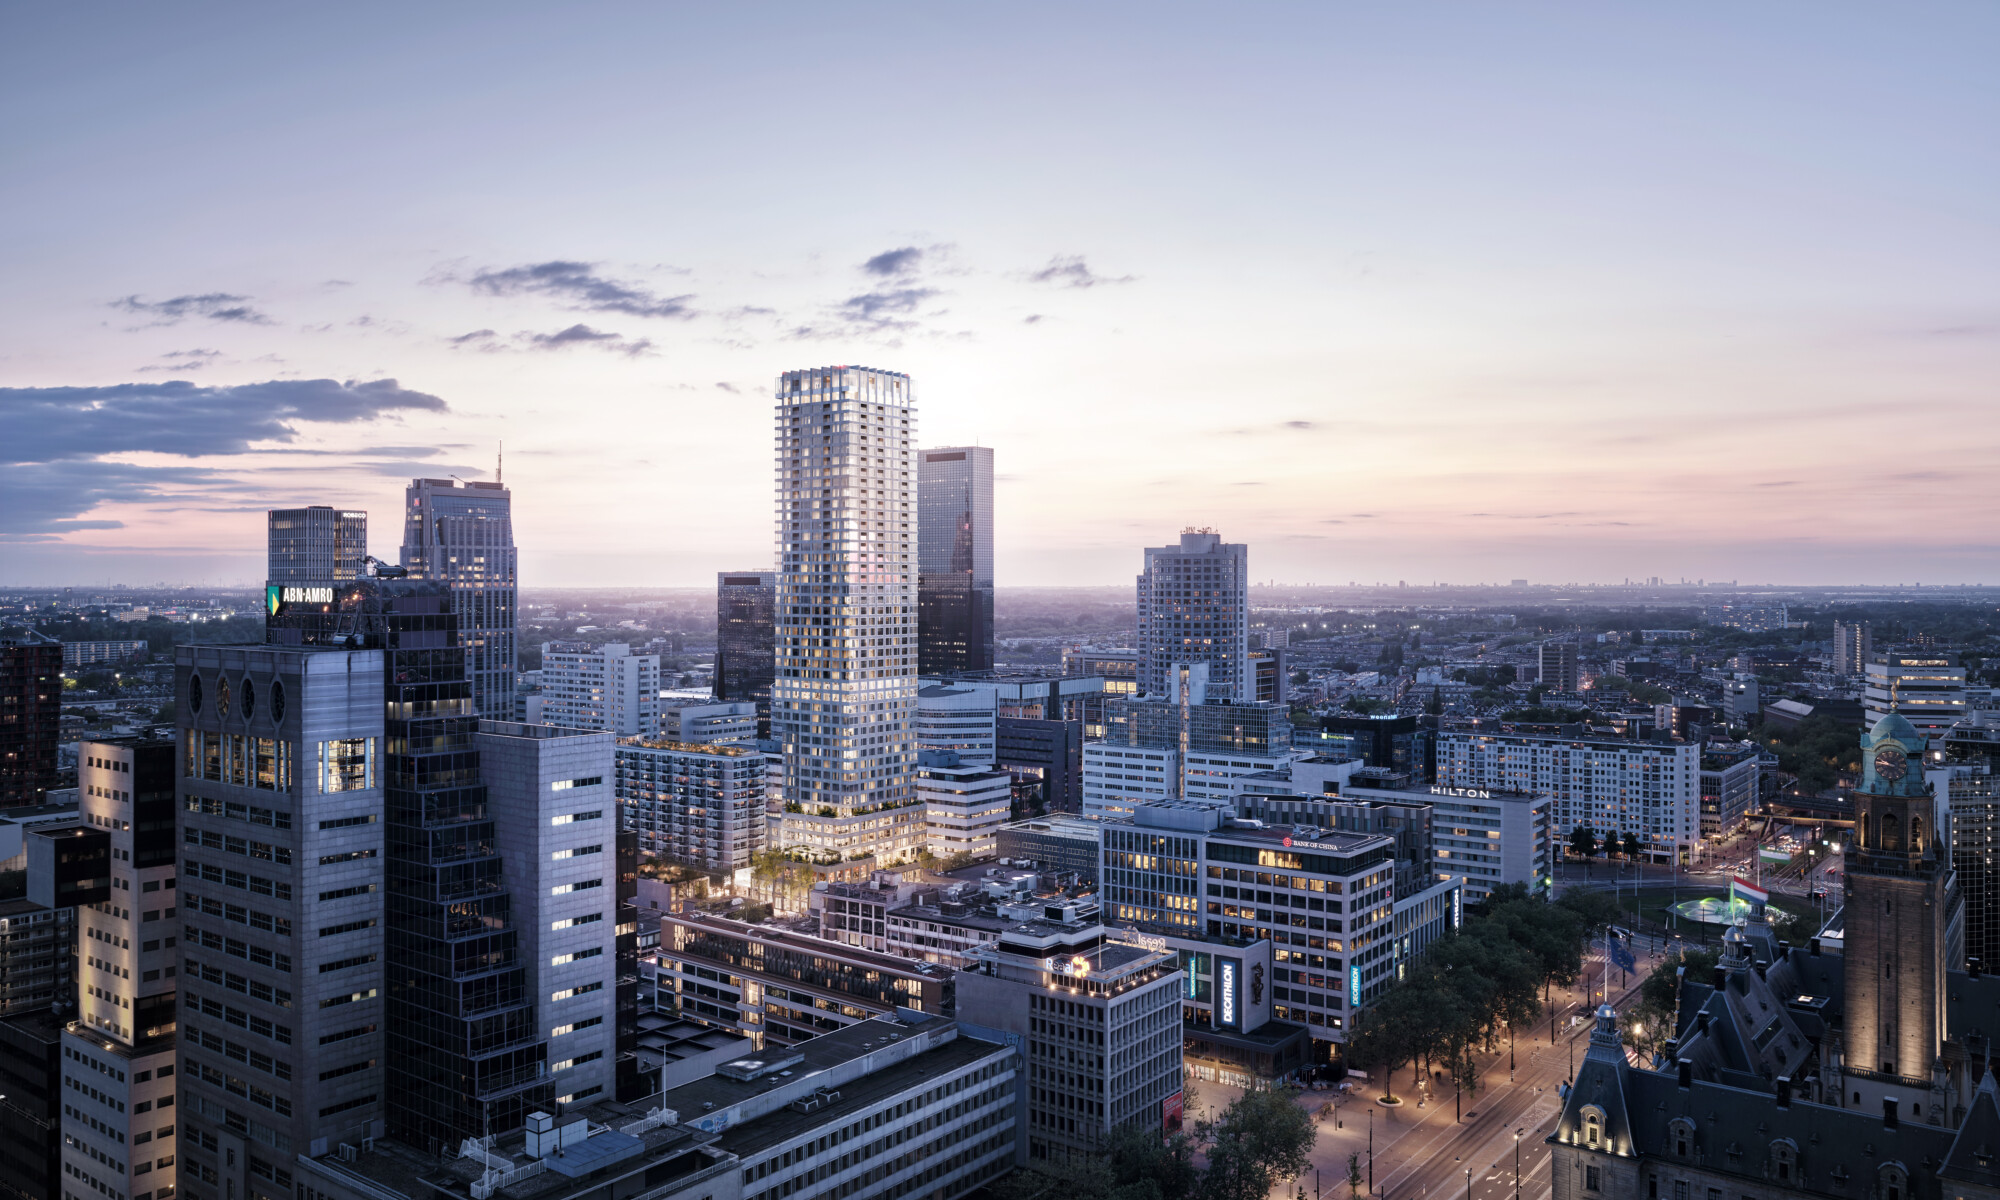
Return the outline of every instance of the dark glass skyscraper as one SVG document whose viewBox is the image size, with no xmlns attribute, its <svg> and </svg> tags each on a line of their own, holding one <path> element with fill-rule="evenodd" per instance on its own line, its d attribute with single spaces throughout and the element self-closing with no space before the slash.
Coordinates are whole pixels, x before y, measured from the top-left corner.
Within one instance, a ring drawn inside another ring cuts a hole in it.
<svg viewBox="0 0 2000 1200">
<path fill-rule="evenodd" d="M 390 1135 L 434 1153 L 445 1152 L 463 1139 L 518 1128 L 529 1111 L 551 1104 L 553 1093 L 546 1076 L 546 1045 L 526 983 L 474 737 L 479 725 L 458 634 L 454 589 L 441 580 L 365 578 L 340 589 L 331 605 L 289 604 L 269 619 L 269 641 L 278 644 L 331 645 L 384 651 L 386 716 L 381 770 L 385 829 L 386 1118 Z"/>
<path fill-rule="evenodd" d="M 59 641 L 25 628 L 0 630 L 0 706 L 4 706 L 4 720 L 0 720 L 0 806 L 12 807 L 44 804 L 48 790 L 58 782 L 63 649 Z"/>
<path fill-rule="evenodd" d="M 715 694 L 720 700 L 756 702 L 761 736 L 769 732 L 771 686 L 775 677 L 775 619 L 777 580 L 776 572 L 719 572 L 717 580 L 717 654 L 715 666 Z"/>
<path fill-rule="evenodd" d="M 416 479 L 407 487 L 404 534 L 400 561 L 412 577 L 445 582 L 451 586 L 451 612 L 457 617 L 458 643 L 465 658 L 465 675 L 479 716 L 499 720 L 512 720 L 516 682 L 518 589 L 517 558 L 511 527 L 511 492 L 498 482 Z"/>
<path fill-rule="evenodd" d="M 919 595 L 918 602 L 919 670 L 924 676 L 990 672 L 994 665 L 993 622 L 993 451 L 986 447 L 949 447 L 922 451 L 919 458 Z"/>
</svg>

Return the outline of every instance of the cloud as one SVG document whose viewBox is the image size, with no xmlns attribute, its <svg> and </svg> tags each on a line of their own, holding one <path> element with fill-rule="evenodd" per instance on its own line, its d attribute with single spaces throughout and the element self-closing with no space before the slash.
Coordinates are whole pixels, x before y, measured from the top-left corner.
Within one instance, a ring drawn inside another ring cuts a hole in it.
<svg viewBox="0 0 2000 1200">
<path fill-rule="evenodd" d="M 497 336 L 496 331 L 490 328 L 484 328 L 460 335 L 443 339 L 455 348 L 470 346 L 476 348 L 490 350 L 498 348 L 493 343 Z"/>
<path fill-rule="evenodd" d="M 1798 486 L 1801 481 L 1791 480 L 1782 480 L 1778 481 L 1760 482 L 1753 486 L 1760 488 L 1777 488 Z"/>
<path fill-rule="evenodd" d="M 653 353 L 653 343 L 648 339 L 631 340 L 618 333 L 601 330 L 579 323 L 550 334 L 526 332 L 516 335 L 515 340 L 532 350 L 559 350 L 574 346 L 592 346 L 631 357 Z"/>
<path fill-rule="evenodd" d="M 181 380 L 92 387 L 0 388 L 0 425 L 10 436 L 0 440 L 0 540 L 36 540 L 80 529 L 117 527 L 117 522 L 76 520 L 102 502 L 170 502 L 187 491 L 229 483 L 228 477 L 211 468 L 143 466 L 108 460 L 106 456 L 138 452 L 194 457 L 244 454 L 257 442 L 291 443 L 305 424 L 353 424 L 411 411 L 445 411 L 443 399 L 402 387 L 393 379 L 362 381 L 273 380 L 267 382 L 205 387 Z"/>
<path fill-rule="evenodd" d="M 664 297 L 642 287 L 609 279 L 597 273 L 597 264 L 562 259 L 499 270 L 480 270 L 466 281 L 473 290 L 494 296 L 543 295 L 557 300 L 573 311 L 611 312 L 642 317 L 686 319 L 693 317 L 692 294 Z"/>
<path fill-rule="evenodd" d="M 251 324 L 271 324 L 269 318 L 249 307 L 250 297 L 225 293 L 184 294 L 158 302 L 144 302 L 135 294 L 111 302 L 110 307 L 150 318 L 154 326 L 175 324 L 189 316 L 202 316 L 218 321 Z"/>
<path fill-rule="evenodd" d="M 1302 420 L 1292 420 L 1284 423 L 1286 428 L 1297 430 L 1309 430 L 1315 428 L 1315 423 L 1310 421 Z"/>
<path fill-rule="evenodd" d="M 740 394 L 740 389 L 735 385 L 728 382 L 715 382 L 714 387 L 732 394 Z"/>
<path fill-rule="evenodd" d="M 222 351 L 197 348 L 188 350 L 167 352 L 157 356 L 167 362 L 138 368 L 140 373 L 190 371 L 204 369 L 213 361 L 222 357 Z"/>
<path fill-rule="evenodd" d="M 1136 277 L 1131 275 L 1108 277 L 1093 273 L 1082 256 L 1054 256 L 1045 268 L 1028 273 L 1028 279 L 1033 282 L 1052 284 L 1060 287 L 1081 289 L 1104 285 L 1132 282 Z"/>
<path fill-rule="evenodd" d="M 879 253 L 862 263 L 862 269 L 870 274 L 882 277 L 899 277 L 915 274 L 919 268 L 925 252 L 918 247 L 905 247 Z"/>
<path fill-rule="evenodd" d="M 899 315 L 913 313 L 920 304 L 939 293 L 934 289 L 918 287 L 876 291 L 852 296 L 842 302 L 836 312 L 845 319 L 856 323 L 885 327 L 906 327 L 909 322 L 898 319 Z"/>
<path fill-rule="evenodd" d="M 1044 319 L 1043 314 L 1030 314 L 1023 318 L 1023 323 L 1028 324 L 1038 323 Z"/>
</svg>

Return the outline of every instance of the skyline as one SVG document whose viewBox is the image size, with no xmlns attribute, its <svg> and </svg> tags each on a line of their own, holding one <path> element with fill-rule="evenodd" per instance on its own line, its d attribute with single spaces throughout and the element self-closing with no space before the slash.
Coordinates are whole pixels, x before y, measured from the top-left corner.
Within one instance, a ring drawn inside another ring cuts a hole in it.
<svg viewBox="0 0 2000 1200">
<path fill-rule="evenodd" d="M 1995 97 L 1984 60 L 2000 15 L 1965 4 L 1889 15 L 1851 6 L 1655 14 L 1512 5 L 1437 21 L 1422 14 L 1255 8 L 1221 31 L 1194 9 L 689 13 L 599 7 L 551 27 L 531 9 L 494 8 L 473 28 L 440 13 L 361 7 L 337 13 L 129 10 L 113 28 L 66 10 L 15 13 L 0 44 L 0 196 L 11 213 L 0 312 L 15 335 L 0 352 L 0 584 L 258 580 L 266 509 L 321 503 L 370 511 L 375 556 L 394 561 L 401 489 L 415 477 L 486 479 L 504 441 L 524 586 L 711 586 L 716 571 L 774 566 L 767 407 L 781 372 L 846 362 L 911 374 L 924 447 L 994 446 L 997 585 L 1131 585 L 1144 548 L 1198 525 L 1249 545 L 1253 580 L 1610 583 L 1653 575 L 1782 584 L 2000 582 L 1981 470 L 2000 441 L 1990 390 L 2000 356 Z"/>
</svg>

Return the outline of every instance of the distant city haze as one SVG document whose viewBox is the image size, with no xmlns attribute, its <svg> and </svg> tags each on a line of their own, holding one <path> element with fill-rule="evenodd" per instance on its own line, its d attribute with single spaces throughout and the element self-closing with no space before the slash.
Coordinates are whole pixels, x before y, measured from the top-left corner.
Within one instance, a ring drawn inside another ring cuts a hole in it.
<svg viewBox="0 0 2000 1200">
<path fill-rule="evenodd" d="M 1292 584 L 1677 581 L 1998 583 L 2000 371 L 2000 98 L 1991 67 L 2000 9 L 1972 4 L 1640 8 L 1501 4 L 1477 6 L 1095 6 L 482 9 L 124 6 L 113 20 L 70 5 L 17 8 L 0 39 L 0 322 L 0 585 L 262 582 L 266 510 L 320 504 L 370 513 L 371 554 L 394 562 L 411 478 L 494 479 L 502 442 L 522 587 L 713 586 L 718 571 L 774 569 L 772 388 L 781 371 L 851 363 L 911 376 L 922 447 L 992 446 L 997 586 L 1132 585 L 1146 548 L 1202 526 L 1248 548 L 1248 579 Z"/>
</svg>

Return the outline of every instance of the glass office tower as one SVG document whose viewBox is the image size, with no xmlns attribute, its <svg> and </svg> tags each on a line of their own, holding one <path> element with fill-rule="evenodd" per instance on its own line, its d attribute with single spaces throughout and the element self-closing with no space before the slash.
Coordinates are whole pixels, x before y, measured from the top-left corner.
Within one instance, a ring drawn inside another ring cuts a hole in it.
<svg viewBox="0 0 2000 1200">
<path fill-rule="evenodd" d="M 300 508 L 273 510 L 267 512 L 267 584 L 325 584 L 347 582 L 364 576 L 367 551 L 367 515 L 365 511 L 337 510 L 329 506 L 317 505 Z"/>
<path fill-rule="evenodd" d="M 924 676 L 991 672 L 994 665 L 993 626 L 993 457 L 991 447 L 948 447 L 922 451 L 919 460 L 919 667 Z"/>
<path fill-rule="evenodd" d="M 775 613 L 778 575 L 774 572 L 740 571 L 717 574 L 717 644 L 714 691 L 719 700 L 755 702 L 761 737 L 769 735 L 771 690 L 775 672 Z"/>
<path fill-rule="evenodd" d="M 383 650 L 385 719 L 380 768 L 384 830 L 386 1118 L 390 1135 L 433 1153 L 447 1152 L 463 1139 L 519 1128 L 528 1113 L 553 1102 L 546 1071 L 546 1047 L 527 985 L 474 735 L 479 730 L 454 611 L 458 591 L 443 581 L 370 577 L 341 588 L 332 604 L 286 604 L 268 618 L 268 640 L 275 644 L 326 645 Z"/>
<path fill-rule="evenodd" d="M 913 793 L 917 658 L 912 395 L 908 375 L 857 367 L 828 367 L 787 373 L 778 380 L 775 415 L 779 562 L 776 668 L 772 699 L 772 734 L 783 744 L 785 812 L 780 842 L 808 849 L 824 860 L 903 861 L 925 845 L 924 809 Z"/>
<path fill-rule="evenodd" d="M 498 482 L 415 479 L 406 490 L 405 528 L 400 561 L 412 577 L 448 583 L 469 685 L 479 717 L 511 721 L 514 713 L 517 659 L 518 561 L 511 529 L 511 492 Z"/>
</svg>

